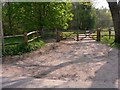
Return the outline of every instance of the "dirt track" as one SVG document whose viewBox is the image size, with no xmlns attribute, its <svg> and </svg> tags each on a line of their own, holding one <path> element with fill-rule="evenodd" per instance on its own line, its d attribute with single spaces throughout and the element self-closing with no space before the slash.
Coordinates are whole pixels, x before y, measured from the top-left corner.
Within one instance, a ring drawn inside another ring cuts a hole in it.
<svg viewBox="0 0 120 90">
<path fill-rule="evenodd" d="M 2 60 L 6 61 L 3 64 L 3 70 L 2 74 L 3 80 L 3 87 L 30 87 L 34 88 L 41 87 L 54 87 L 58 88 L 62 87 L 81 88 L 113 88 L 118 87 L 118 51 L 117 49 L 108 47 L 104 45 L 98 43 L 93 40 L 87 40 L 79 41 L 79 42 L 71 40 L 72 41 L 62 41 L 59 43 L 48 43 L 45 47 L 41 49 L 28 54 L 22 55 L 24 56 L 7 57 Z"/>
</svg>

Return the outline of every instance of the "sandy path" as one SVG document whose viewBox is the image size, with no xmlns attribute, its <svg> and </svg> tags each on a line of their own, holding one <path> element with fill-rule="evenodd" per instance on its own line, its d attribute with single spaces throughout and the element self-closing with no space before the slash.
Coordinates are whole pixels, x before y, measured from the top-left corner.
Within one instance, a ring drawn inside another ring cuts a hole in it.
<svg viewBox="0 0 120 90">
<path fill-rule="evenodd" d="M 62 87 L 83 88 L 114 88 L 118 87 L 118 51 L 117 49 L 108 47 L 104 45 L 98 43 L 93 40 L 84 40 L 79 42 L 73 41 L 62 41 L 59 43 L 48 43 L 45 47 L 41 49 L 25 55 L 19 57 L 17 56 L 13 57 L 9 57 L 2 59 L 6 62 L 3 63 L 3 70 L 2 74 L 3 80 L 3 87 L 30 87 L 34 88 L 41 87 L 54 87 L 58 88 Z"/>
</svg>

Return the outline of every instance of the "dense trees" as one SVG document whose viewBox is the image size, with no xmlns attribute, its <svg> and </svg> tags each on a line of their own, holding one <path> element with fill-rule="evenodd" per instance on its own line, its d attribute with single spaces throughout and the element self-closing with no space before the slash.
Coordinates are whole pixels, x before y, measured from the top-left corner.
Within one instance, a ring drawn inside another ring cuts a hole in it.
<svg viewBox="0 0 120 90">
<path fill-rule="evenodd" d="M 46 29 L 66 29 L 69 27 L 69 23 L 68 22 L 72 20 L 73 18 L 73 20 L 70 25 L 70 26 L 75 28 L 75 27 L 86 30 L 87 29 L 92 29 L 95 25 L 95 12 L 92 6 L 92 3 L 88 2 L 83 2 L 75 3 L 76 7 L 75 9 L 74 3 L 72 4 L 73 3 L 64 2 L 60 3 L 56 2 L 31 2 L 27 3 L 13 2 L 12 3 L 8 2 L 4 4 L 3 9 L 3 26 L 5 35 L 20 34 L 26 31 L 28 32 L 33 30 L 37 30 L 41 31 L 42 34 L 45 28 Z"/>
<path fill-rule="evenodd" d="M 113 27 L 113 24 L 111 15 L 110 10 L 105 8 L 100 8 L 102 9 L 98 9 L 94 10 L 96 11 L 96 28 L 106 28 Z"/>
<path fill-rule="evenodd" d="M 5 35 L 9 35 L 20 34 L 26 31 L 29 32 L 34 30 L 38 30 L 43 32 L 46 29 L 59 29 L 59 30 L 63 29 L 67 29 L 69 27 L 69 23 L 71 27 L 76 28 L 76 27 L 82 30 L 90 29 L 94 28 L 95 24 L 96 23 L 97 23 L 97 27 L 103 27 L 103 28 L 107 25 L 108 27 L 111 26 L 111 20 L 109 11 L 104 9 L 102 10 L 96 10 L 97 14 L 96 15 L 98 17 L 95 17 L 95 9 L 93 8 L 92 3 L 88 2 L 71 3 L 65 2 L 57 3 L 59 2 L 31 2 L 27 3 L 13 2 L 6 2 L 3 6 L 3 13 L 2 11 L 3 17 L 3 23 L 4 33 Z M 113 22 L 115 30 L 115 42 L 120 43 L 120 24 L 119 26 L 120 20 L 120 6 L 118 5 L 117 0 L 116 1 L 116 2 L 108 2 L 112 14 L 113 20 Z M 71 22 L 70 22 L 71 20 L 73 21 Z M 98 18 L 97 20 L 95 19 Z M 101 20 L 104 19 L 103 21 Z M 102 22 L 105 21 L 107 22 Z M 71 19 L 73 18 L 73 20 Z"/>
<path fill-rule="evenodd" d="M 34 28 L 34 24 L 32 24 L 34 20 L 32 18 L 33 13 L 32 15 L 32 9 L 30 8 L 32 8 L 30 3 L 11 3 L 9 2 L 7 3 L 3 6 L 3 27 L 5 35 L 18 34 L 20 34 L 24 32 L 25 31 L 29 31 Z"/>
<path fill-rule="evenodd" d="M 76 2 L 78 3 L 74 3 L 72 13 L 73 11 L 74 17 L 74 18 L 72 22 L 71 21 L 71 26 L 72 28 L 76 28 L 76 27 L 82 30 L 90 29 L 94 28 L 95 24 L 95 18 L 96 20 L 95 16 L 95 12 L 91 2 Z"/>
<path fill-rule="evenodd" d="M 4 31 L 5 35 L 15 34 L 19 34 L 24 32 L 26 31 L 28 32 L 34 30 L 51 29 L 58 28 L 62 29 L 66 29 L 68 26 L 67 22 L 70 20 L 72 20 L 72 16 L 73 16 L 71 12 L 70 12 L 72 4 L 71 3 L 61 2 L 63 3 L 44 2 L 36 3 L 32 2 L 26 3 L 17 3 L 19 2 L 13 3 L 9 3 L 8 1 L 3 7 L 3 23 Z"/>
</svg>

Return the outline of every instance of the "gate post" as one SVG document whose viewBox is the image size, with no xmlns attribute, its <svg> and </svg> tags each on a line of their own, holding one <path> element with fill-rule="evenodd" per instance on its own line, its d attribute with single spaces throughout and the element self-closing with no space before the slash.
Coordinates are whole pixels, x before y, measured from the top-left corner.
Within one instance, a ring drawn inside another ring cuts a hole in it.
<svg viewBox="0 0 120 90">
<path fill-rule="evenodd" d="M 98 27 L 97 34 L 97 40 L 95 40 L 99 42 L 101 39 L 100 27 L 99 29 Z"/>
<path fill-rule="evenodd" d="M 61 38 L 60 37 L 60 32 L 57 28 L 56 31 L 56 42 L 60 42 Z"/>
<path fill-rule="evenodd" d="M 111 37 L 111 29 L 109 27 L 109 40 Z"/>
<path fill-rule="evenodd" d="M 79 32 L 77 30 L 77 40 L 75 41 L 79 41 Z"/>
<path fill-rule="evenodd" d="M 28 41 L 27 32 L 24 32 L 24 44 L 27 45 L 28 43 Z"/>
</svg>

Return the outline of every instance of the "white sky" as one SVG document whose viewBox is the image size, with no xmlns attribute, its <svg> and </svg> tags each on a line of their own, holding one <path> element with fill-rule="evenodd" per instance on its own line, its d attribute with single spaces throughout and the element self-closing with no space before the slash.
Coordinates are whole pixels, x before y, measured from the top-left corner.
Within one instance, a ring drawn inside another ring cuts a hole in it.
<svg viewBox="0 0 120 90">
<path fill-rule="evenodd" d="M 82 1 L 80 2 L 87 1 L 93 1 L 94 2 L 94 6 L 97 8 L 105 7 L 105 8 L 109 9 L 109 8 L 108 4 L 106 0 L 69 0 L 75 2 Z M 50 0 L 34 0 L 35 1 L 39 2 L 44 1 L 52 1 Z M 32 1 L 34 1 L 32 0 L 25 0 L 26 1 L 29 1 L 27 2 Z M 4 1 L 9 1 L 7 0 L 1 0 Z M 111 1 L 115 1 L 113 0 L 108 0 Z M 21 1 L 24 1 L 24 0 L 20 0 Z M 60 0 L 55 0 L 58 1 Z M 14 0 L 12 0 L 14 1 L 16 0 Z M 16 1 L 20 1 L 18 0 Z"/>
<path fill-rule="evenodd" d="M 109 9 L 109 8 L 108 4 L 106 0 L 94 0 L 94 5 L 97 9 L 98 8 L 104 7 Z"/>
<path fill-rule="evenodd" d="M 73 2 L 89 2 L 90 1 L 91 2 L 92 1 L 94 3 L 94 5 L 96 8 L 102 8 L 103 7 L 109 9 L 109 7 L 108 4 L 106 0 L 70 0 L 70 1 L 73 1 Z M 114 1 L 114 0 L 109 0 L 109 1 Z M 69 0 L 68 0 L 69 1 Z"/>
</svg>

